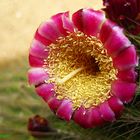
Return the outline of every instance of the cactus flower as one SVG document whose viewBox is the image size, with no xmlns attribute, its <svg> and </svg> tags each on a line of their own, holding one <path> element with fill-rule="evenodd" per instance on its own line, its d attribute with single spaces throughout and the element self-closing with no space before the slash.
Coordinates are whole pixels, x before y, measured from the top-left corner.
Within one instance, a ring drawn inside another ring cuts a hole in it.
<svg viewBox="0 0 140 140">
<path fill-rule="evenodd" d="M 135 94 L 136 88 L 136 79 L 137 75 L 135 71 L 135 68 L 137 64 L 137 54 L 134 46 L 123 33 L 123 29 L 119 27 L 114 23 L 107 19 L 103 11 L 90 9 L 80 9 L 72 15 L 72 20 L 69 16 L 69 12 L 59 13 L 51 17 L 50 20 L 43 23 L 38 27 L 31 45 L 29 53 L 29 61 L 31 68 L 28 72 L 28 77 L 30 85 L 34 85 L 37 93 L 48 105 L 53 112 L 59 117 L 67 121 L 74 120 L 76 123 L 85 128 L 89 128 L 102 125 L 106 122 L 114 122 L 121 114 L 125 104 L 131 102 Z"/>
</svg>

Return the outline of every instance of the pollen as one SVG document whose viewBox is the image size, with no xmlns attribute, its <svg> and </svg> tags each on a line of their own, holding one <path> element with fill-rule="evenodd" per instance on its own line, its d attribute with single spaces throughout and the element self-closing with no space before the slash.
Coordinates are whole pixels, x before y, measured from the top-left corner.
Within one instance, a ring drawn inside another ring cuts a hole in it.
<svg viewBox="0 0 140 140">
<path fill-rule="evenodd" d="M 83 33 L 78 31 L 79 32 L 70 33 L 65 37 L 63 37 L 59 38 L 56 42 L 48 46 L 49 48 L 49 57 L 44 60 L 44 64 L 45 68 L 49 70 L 50 78 L 47 82 L 48 83 L 55 83 L 55 89 L 56 95 L 58 99 L 70 99 L 72 102 L 75 109 L 81 106 L 88 108 L 92 106 L 97 106 L 102 103 L 109 98 L 110 98 L 110 92 L 111 84 L 116 78 L 116 69 L 113 67 L 112 58 L 108 56 L 107 52 L 102 43 L 100 40 L 93 36 L 88 36 Z"/>
</svg>

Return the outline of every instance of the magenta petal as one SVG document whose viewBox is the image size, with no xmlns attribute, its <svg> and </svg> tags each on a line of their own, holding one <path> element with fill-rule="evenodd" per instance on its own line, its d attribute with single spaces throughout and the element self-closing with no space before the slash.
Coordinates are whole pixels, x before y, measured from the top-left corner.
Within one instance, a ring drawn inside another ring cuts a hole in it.
<svg viewBox="0 0 140 140">
<path fill-rule="evenodd" d="M 84 32 L 85 34 L 90 35 L 97 36 L 100 30 L 102 24 L 105 20 L 105 14 L 101 11 L 97 10 L 99 11 L 96 11 L 92 9 L 83 9 L 83 18 Z"/>
<path fill-rule="evenodd" d="M 74 32 L 74 26 L 72 22 L 67 16 L 63 16 L 62 19 L 64 29 L 65 29 L 70 32 Z"/>
<path fill-rule="evenodd" d="M 85 119 L 84 124 L 85 128 L 90 128 L 95 126 L 100 125 L 104 122 L 103 121 L 99 113 L 96 108 L 90 108 L 86 110 Z"/>
<path fill-rule="evenodd" d="M 53 23 L 53 20 L 50 20 L 50 21 L 42 23 L 38 29 L 39 34 L 40 34 L 47 39 L 53 42 L 57 40 L 60 36 L 63 36 L 58 29 L 54 21 Z"/>
<path fill-rule="evenodd" d="M 38 85 L 40 86 L 36 87 L 36 91 L 40 97 L 41 96 L 45 101 L 48 101 L 53 95 L 54 97 L 55 92 L 54 91 L 54 85 L 50 83 L 51 84 L 46 84 Z"/>
<path fill-rule="evenodd" d="M 72 20 L 74 24 L 78 29 L 78 30 L 83 32 L 84 28 L 83 21 L 83 17 L 82 12 L 83 14 L 83 9 L 81 9 L 79 10 L 72 15 Z"/>
<path fill-rule="evenodd" d="M 123 81 L 134 82 L 136 82 L 137 74 L 138 73 L 136 73 L 134 68 L 133 68 L 131 69 L 130 69 L 122 71 L 118 71 L 117 76 L 117 77 Z"/>
<path fill-rule="evenodd" d="M 108 103 L 110 107 L 113 111 L 115 114 L 116 118 L 119 117 L 124 108 L 124 106 L 121 100 L 118 98 L 114 96 L 112 96 L 108 101 Z"/>
<path fill-rule="evenodd" d="M 44 64 L 44 59 L 40 58 L 38 58 L 29 54 L 29 63 L 31 67 L 42 67 Z"/>
<path fill-rule="evenodd" d="M 118 56 L 113 59 L 113 63 L 114 67 L 120 70 L 124 70 L 128 69 L 132 67 L 135 67 L 136 66 L 138 62 L 137 61 L 137 56 L 136 51 L 134 46 L 130 46 L 130 47 L 121 52 Z"/>
<path fill-rule="evenodd" d="M 115 115 L 113 111 L 110 107 L 107 101 L 105 102 L 100 105 L 100 110 L 99 108 L 102 118 L 106 121 L 111 121 L 111 122 L 115 120 Z"/>
<path fill-rule="evenodd" d="M 92 122 L 94 126 L 100 126 L 105 122 L 101 116 L 99 109 L 100 108 L 95 107 L 97 108 L 92 108 L 92 120 L 93 118 Z"/>
<path fill-rule="evenodd" d="M 35 85 L 37 85 L 44 82 L 46 80 L 48 80 L 49 76 L 47 72 L 42 68 L 33 68 L 28 71 L 28 75 L 29 83 Z"/>
<path fill-rule="evenodd" d="M 108 40 L 107 41 L 104 45 L 104 46 L 107 50 L 108 54 L 114 57 L 118 55 L 118 53 L 131 45 L 131 43 L 128 39 L 124 34 L 123 31 L 124 30 L 117 26 L 113 28 Z"/>
<path fill-rule="evenodd" d="M 83 126 L 86 128 L 92 128 L 94 126 L 93 121 L 94 121 L 94 117 L 92 112 L 92 108 L 88 109 L 86 109 L 86 114 L 84 115 L 85 117 L 84 116 Z"/>
<path fill-rule="evenodd" d="M 45 46 L 40 42 L 36 40 L 33 40 L 32 45 L 31 43 L 30 53 L 31 55 L 39 58 L 46 58 L 48 55 L 48 51 L 46 47 L 45 49 Z"/>
<path fill-rule="evenodd" d="M 51 98 L 47 101 L 48 105 L 52 111 L 56 111 L 58 109 L 62 102 L 61 100 L 58 100 L 55 96 Z"/>
<path fill-rule="evenodd" d="M 137 87 L 135 83 L 130 83 L 118 80 L 117 80 L 113 82 L 112 85 L 111 90 L 113 95 L 117 96 L 122 102 L 127 103 L 131 101 L 132 101 L 132 100 L 134 96 L 136 91 L 136 87 Z"/>
<path fill-rule="evenodd" d="M 89 35 L 97 36 L 97 32 L 98 34 L 101 27 L 101 24 L 104 22 L 105 18 L 105 13 L 104 15 L 102 11 L 96 11 L 92 9 L 82 9 L 78 11 L 73 14 L 72 19 L 76 27 L 81 31 L 88 35 Z"/>
<path fill-rule="evenodd" d="M 67 35 L 66 31 L 63 26 L 62 17 L 64 16 L 68 17 L 69 15 L 69 13 L 67 12 L 63 13 L 59 13 L 51 17 L 52 19 L 56 24 L 59 30 L 62 34 Z"/>
<path fill-rule="evenodd" d="M 61 118 L 67 120 L 65 121 L 70 121 L 70 120 L 72 116 L 73 111 L 72 106 L 72 104 L 70 100 L 63 100 L 61 104 L 57 110 L 57 113 L 56 114 Z"/>
<path fill-rule="evenodd" d="M 91 112 L 90 112 L 84 108 L 82 107 L 81 107 L 75 111 L 73 118 L 76 123 L 85 128 L 89 128 L 93 127 L 93 125 L 91 121 L 91 116 L 92 118 L 91 114 L 92 116 Z"/>
<path fill-rule="evenodd" d="M 103 43 L 104 43 L 108 40 L 110 35 L 112 31 L 114 26 L 115 26 L 117 25 L 113 22 L 109 20 L 106 20 L 103 24 L 100 31 L 99 37 L 102 42 Z"/>
<path fill-rule="evenodd" d="M 38 28 L 34 36 L 34 38 L 43 44 L 47 46 L 51 44 L 53 42 L 49 40 L 44 37 L 38 33 Z"/>
<path fill-rule="evenodd" d="M 104 121 L 101 117 L 100 113 L 99 113 L 98 109 L 94 108 L 86 109 L 83 107 L 81 107 L 75 111 L 73 118 L 75 122 L 85 128 L 90 128 L 95 126 L 102 125 Z"/>
<path fill-rule="evenodd" d="M 78 124 L 81 125 L 81 126 L 86 128 L 85 119 L 86 109 L 83 107 L 81 107 L 76 110 L 75 111 L 73 116 L 73 120 Z"/>
<path fill-rule="evenodd" d="M 67 35 L 67 31 L 72 32 L 74 32 L 74 27 L 72 23 L 69 18 L 69 12 L 64 12 L 66 13 L 59 13 L 51 17 L 52 19 L 56 24 L 59 30 L 63 35 Z"/>
</svg>

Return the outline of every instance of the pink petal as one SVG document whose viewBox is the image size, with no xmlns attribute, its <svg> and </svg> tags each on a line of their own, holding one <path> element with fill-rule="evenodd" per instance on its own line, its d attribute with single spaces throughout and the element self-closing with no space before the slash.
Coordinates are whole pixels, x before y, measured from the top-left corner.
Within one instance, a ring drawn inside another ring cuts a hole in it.
<svg viewBox="0 0 140 140">
<path fill-rule="evenodd" d="M 51 98 L 47 101 L 48 105 L 52 111 L 56 111 L 59 107 L 61 105 L 62 101 L 57 99 L 56 97 L 53 97 Z"/>
<path fill-rule="evenodd" d="M 92 108 L 88 109 L 86 109 L 86 115 L 85 113 L 84 117 L 85 115 L 83 123 L 84 128 L 92 128 L 94 126 L 93 121 L 94 121 L 94 117 L 92 112 Z"/>
<path fill-rule="evenodd" d="M 83 14 L 82 16 L 83 12 L 83 9 L 81 9 L 79 10 L 72 15 L 72 20 L 74 24 L 78 29 L 78 30 L 83 32 L 84 31 L 83 18 Z"/>
<path fill-rule="evenodd" d="M 42 67 L 44 64 L 44 59 L 35 57 L 36 56 L 32 56 L 30 53 L 29 55 L 29 63 L 31 67 Z"/>
<path fill-rule="evenodd" d="M 130 67 L 135 67 L 136 66 L 138 62 L 137 63 L 137 58 L 136 51 L 134 46 L 130 46 L 130 47 L 121 52 L 118 56 L 113 59 L 113 63 L 114 67 L 120 70 L 126 70 L 132 68 Z"/>
<path fill-rule="evenodd" d="M 67 35 L 66 31 L 63 26 L 62 17 L 64 16 L 68 17 L 69 15 L 69 13 L 67 12 L 63 13 L 59 13 L 51 17 L 51 18 L 56 24 L 59 30 L 62 34 Z"/>
<path fill-rule="evenodd" d="M 136 82 L 137 74 L 138 73 L 136 73 L 134 68 L 133 68 L 131 69 L 130 69 L 122 71 L 118 71 L 117 76 L 117 77 L 123 81 L 134 82 Z"/>
<path fill-rule="evenodd" d="M 100 31 L 99 37 L 102 42 L 103 43 L 104 43 L 108 40 L 111 33 L 113 29 L 112 28 L 117 25 L 113 22 L 109 20 L 106 20 L 103 24 Z"/>
<path fill-rule="evenodd" d="M 86 128 L 87 124 L 86 126 L 85 121 L 86 116 L 85 118 L 86 110 L 84 107 L 81 107 L 76 110 L 75 111 L 73 116 L 73 120 L 78 124 L 81 125 L 81 126 Z"/>
<path fill-rule="evenodd" d="M 54 89 L 54 85 L 50 83 L 51 84 L 43 84 L 36 87 L 36 91 L 40 97 L 41 96 L 45 101 L 47 101 L 52 97 L 53 97 L 55 93 Z"/>
<path fill-rule="evenodd" d="M 116 118 L 119 117 L 124 108 L 124 106 L 121 100 L 118 98 L 114 96 L 112 96 L 108 101 L 108 103 L 110 107 L 113 111 L 115 114 Z"/>
<path fill-rule="evenodd" d="M 103 125 L 104 121 L 105 122 L 101 116 L 100 112 L 98 107 L 94 108 L 92 110 L 92 117 L 93 115 L 92 119 L 93 118 L 92 122 L 94 126 L 99 126 Z"/>
<path fill-rule="evenodd" d="M 105 121 L 111 121 L 111 122 L 115 120 L 115 115 L 113 111 L 110 107 L 107 101 L 103 103 L 99 106 L 101 108 L 99 109 L 102 117 Z"/>
<path fill-rule="evenodd" d="M 72 19 L 75 25 L 78 29 L 79 30 L 85 33 L 85 34 L 90 35 L 97 36 L 97 34 L 98 34 L 101 27 L 101 25 L 104 21 L 105 20 L 105 16 L 103 12 L 101 11 L 96 11 L 92 9 L 82 9 L 78 11 L 73 14 Z"/>
<path fill-rule="evenodd" d="M 92 117 L 92 113 L 86 109 L 82 107 L 81 107 L 75 111 L 74 116 L 75 117 L 73 117 L 75 122 L 81 126 L 85 128 L 89 128 L 93 127 L 93 124 L 91 119 Z"/>
<path fill-rule="evenodd" d="M 86 110 L 85 119 L 84 124 L 85 128 L 90 128 L 98 125 L 102 125 L 104 121 L 103 120 L 101 117 L 101 115 L 99 113 L 96 108 L 90 108 Z"/>
<path fill-rule="evenodd" d="M 36 40 L 33 40 L 32 45 L 31 43 L 30 53 L 31 55 L 39 58 L 47 58 L 48 54 L 48 51 L 46 47 L 45 49 L 45 46 L 40 42 Z"/>
<path fill-rule="evenodd" d="M 74 32 L 74 26 L 72 22 L 68 17 L 64 16 L 63 15 L 62 20 L 64 29 L 65 29 L 70 32 Z"/>
<path fill-rule="evenodd" d="M 101 116 L 97 108 L 84 109 L 86 108 L 83 107 L 81 107 L 75 111 L 73 118 L 75 122 L 85 128 L 90 128 L 98 125 L 102 125 L 104 121 L 101 117 Z"/>
<path fill-rule="evenodd" d="M 59 13 L 51 17 L 52 19 L 56 24 L 59 30 L 63 35 L 67 35 L 67 31 L 72 32 L 74 32 L 74 27 L 72 23 L 69 18 L 69 12 L 64 12 L 66 13 Z"/>
<path fill-rule="evenodd" d="M 85 34 L 94 36 L 98 36 L 98 34 L 100 30 L 102 24 L 105 20 L 105 14 L 101 11 L 97 10 L 99 11 L 96 11 L 92 9 L 83 9 L 83 14 L 84 30 Z"/>
<path fill-rule="evenodd" d="M 113 82 L 112 85 L 111 90 L 113 95 L 117 96 L 122 102 L 127 103 L 131 101 L 132 101 L 132 100 L 134 96 L 136 91 L 136 87 L 137 87 L 135 83 L 130 83 L 118 80 L 117 80 Z"/>
<path fill-rule="evenodd" d="M 44 83 L 44 81 L 49 79 L 49 76 L 47 72 L 42 68 L 33 68 L 29 70 L 28 73 L 28 79 L 30 84 L 37 85 L 41 83 Z"/>
<path fill-rule="evenodd" d="M 42 23 L 38 29 L 39 34 L 40 34 L 47 39 L 53 42 L 57 40 L 60 36 L 63 36 L 58 29 L 55 22 L 52 20 Z"/>
<path fill-rule="evenodd" d="M 50 44 L 53 42 L 49 40 L 44 37 L 38 33 L 38 28 L 35 34 L 34 38 L 46 46 L 50 45 Z"/>
<path fill-rule="evenodd" d="M 125 35 L 124 35 L 123 31 L 124 30 L 117 26 L 113 28 L 108 40 L 107 41 L 104 45 L 104 46 L 107 50 L 108 54 L 112 56 L 113 57 L 117 56 L 119 52 L 123 50 L 131 45 L 131 43 Z"/>
<path fill-rule="evenodd" d="M 70 120 L 72 116 L 73 111 L 72 106 L 72 105 L 71 101 L 67 100 L 63 100 L 61 104 L 57 110 L 57 113 L 56 114 L 61 118 L 67 120 L 65 121 L 70 121 Z"/>
</svg>

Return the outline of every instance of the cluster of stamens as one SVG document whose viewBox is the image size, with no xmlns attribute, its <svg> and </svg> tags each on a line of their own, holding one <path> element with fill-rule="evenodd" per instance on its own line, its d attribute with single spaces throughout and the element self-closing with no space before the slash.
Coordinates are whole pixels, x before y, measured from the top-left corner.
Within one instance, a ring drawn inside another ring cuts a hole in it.
<svg viewBox="0 0 140 140">
<path fill-rule="evenodd" d="M 111 57 L 108 56 L 106 50 L 103 46 L 102 42 L 98 39 L 97 38 L 92 36 L 88 36 L 81 32 L 76 32 L 74 33 L 69 33 L 66 37 L 62 37 L 58 39 L 55 43 L 50 45 L 49 48 L 49 54 L 48 58 L 44 60 L 44 64 L 47 69 L 49 70 L 50 78 L 47 82 L 48 83 L 55 83 L 55 89 L 56 95 L 58 99 L 65 99 L 63 98 L 70 99 L 73 103 L 73 107 L 76 108 L 80 107 L 81 105 L 85 107 L 86 108 L 88 108 L 92 106 L 96 106 L 103 102 L 109 98 L 110 98 L 110 93 L 111 83 L 115 78 L 116 80 L 116 71 L 113 66 Z"/>
</svg>

